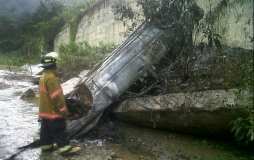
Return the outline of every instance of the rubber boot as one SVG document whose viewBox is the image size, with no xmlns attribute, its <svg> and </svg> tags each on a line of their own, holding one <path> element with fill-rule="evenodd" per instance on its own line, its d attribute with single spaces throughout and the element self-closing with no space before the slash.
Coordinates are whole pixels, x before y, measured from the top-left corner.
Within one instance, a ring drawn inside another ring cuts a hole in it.
<svg viewBox="0 0 254 160">
<path fill-rule="evenodd" d="M 42 149 L 42 152 L 52 152 L 57 150 L 58 149 L 57 144 L 53 144 L 50 148 L 46 149 Z"/>
<path fill-rule="evenodd" d="M 72 147 L 70 150 L 63 152 L 60 153 L 60 155 L 65 156 L 70 155 L 76 153 L 77 153 L 82 149 L 79 147 Z"/>
</svg>

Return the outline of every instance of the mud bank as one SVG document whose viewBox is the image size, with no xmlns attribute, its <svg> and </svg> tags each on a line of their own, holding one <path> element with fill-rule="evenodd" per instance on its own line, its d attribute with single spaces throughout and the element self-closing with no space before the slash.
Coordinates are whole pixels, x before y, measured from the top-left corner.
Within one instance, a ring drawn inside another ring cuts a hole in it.
<svg viewBox="0 0 254 160">
<path fill-rule="evenodd" d="M 104 133 L 99 133 L 87 135 L 80 139 L 71 141 L 73 145 L 80 146 L 82 149 L 81 153 L 72 157 L 61 157 L 56 151 L 52 153 L 43 153 L 40 155 L 40 159 L 45 159 L 49 158 L 62 160 L 66 159 L 85 160 L 83 159 L 112 160 L 130 160 L 134 159 L 155 160 L 222 160 L 248 160 L 253 157 L 252 153 L 245 148 L 240 148 L 227 141 L 222 141 L 218 139 L 213 139 L 205 137 L 200 137 L 162 130 L 142 127 L 119 122 L 112 122 L 117 124 L 118 130 L 114 132 L 120 135 L 119 142 L 113 140 L 110 136 L 100 137 Z M 109 124 L 104 123 L 105 127 Z M 96 127 L 93 129 L 97 130 Z"/>
</svg>

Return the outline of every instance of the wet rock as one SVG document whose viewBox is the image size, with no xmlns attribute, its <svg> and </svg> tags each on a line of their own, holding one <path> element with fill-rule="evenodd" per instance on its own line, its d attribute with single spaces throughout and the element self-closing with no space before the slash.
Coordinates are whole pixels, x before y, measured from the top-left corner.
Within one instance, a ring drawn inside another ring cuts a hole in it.
<svg viewBox="0 0 254 160">
<path fill-rule="evenodd" d="M 0 82 L 0 89 L 3 89 L 10 88 L 10 85 L 6 84 L 2 82 Z"/>
<path fill-rule="evenodd" d="M 241 108 L 242 106 L 246 106 L 251 99 L 252 94 L 247 91 L 241 91 L 240 97 L 234 93 L 240 90 L 234 89 L 228 90 L 213 90 L 200 92 L 186 93 L 179 93 L 150 97 L 129 99 L 122 102 L 113 109 L 113 116 L 123 121 L 134 124 L 138 124 L 143 126 L 154 127 L 174 131 L 202 135 L 211 135 L 230 134 L 231 127 L 229 123 L 239 117 L 245 118 L 249 115 L 248 111 Z"/>
<path fill-rule="evenodd" d="M 20 98 L 23 99 L 30 97 L 35 97 L 35 91 L 31 89 L 29 89 L 23 93 Z"/>
</svg>

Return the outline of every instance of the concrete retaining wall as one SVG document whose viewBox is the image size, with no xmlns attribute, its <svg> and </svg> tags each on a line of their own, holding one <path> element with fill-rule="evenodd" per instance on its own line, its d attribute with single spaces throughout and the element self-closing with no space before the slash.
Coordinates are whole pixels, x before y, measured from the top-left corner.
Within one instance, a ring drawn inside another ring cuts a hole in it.
<svg viewBox="0 0 254 160">
<path fill-rule="evenodd" d="M 111 8 L 115 1 L 119 2 L 119 0 L 101 0 L 87 11 L 86 13 L 79 23 L 78 30 L 76 36 L 76 42 L 80 42 L 86 40 L 92 45 L 97 45 L 101 41 L 105 43 L 112 42 L 117 44 L 121 44 L 125 39 L 120 33 L 125 32 L 127 27 L 124 27 L 122 22 L 115 21 Z M 235 3 L 227 7 L 218 20 L 214 26 L 215 32 L 220 35 L 223 39 L 219 39 L 222 43 L 222 44 L 234 47 L 239 47 L 247 49 L 253 49 L 253 44 L 250 40 L 250 37 L 253 37 L 253 1 L 248 1 L 243 4 L 239 3 Z M 67 24 L 63 29 L 55 38 L 54 45 L 54 50 L 58 52 L 58 46 L 62 43 L 68 43 L 70 40 L 70 34 L 69 32 L 70 28 Z M 196 0 L 198 5 L 204 10 L 206 15 L 210 9 L 209 1 L 200 0 Z M 136 5 L 136 0 L 121 0 L 129 3 L 133 10 L 138 11 L 139 9 Z M 202 38 L 206 42 L 206 37 L 202 34 L 194 35 L 195 40 L 194 42 L 198 44 Z M 211 8 L 214 9 L 218 4 L 221 0 L 210 0 L 211 4 Z"/>
</svg>

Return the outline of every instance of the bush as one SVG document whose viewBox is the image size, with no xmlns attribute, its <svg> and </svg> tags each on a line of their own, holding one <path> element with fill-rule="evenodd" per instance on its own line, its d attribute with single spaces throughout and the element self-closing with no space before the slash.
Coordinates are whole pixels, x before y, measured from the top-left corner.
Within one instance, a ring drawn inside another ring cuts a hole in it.
<svg viewBox="0 0 254 160">
<path fill-rule="evenodd" d="M 254 138 L 254 127 L 253 120 L 254 116 L 252 115 L 249 116 L 249 117 L 245 119 L 241 117 L 239 117 L 235 120 L 230 123 L 231 124 L 233 124 L 233 127 L 231 131 L 234 132 L 235 138 L 238 143 L 241 143 L 245 145 L 250 144 L 248 143 L 253 142 Z"/>
<path fill-rule="evenodd" d="M 66 64 L 72 65 L 71 64 L 79 62 L 81 64 L 85 64 L 89 66 L 90 68 L 94 67 L 97 63 L 107 56 L 107 54 L 113 51 L 116 47 L 117 46 L 113 43 L 103 44 L 103 42 L 100 42 L 98 46 L 92 46 L 85 41 L 78 43 L 70 41 L 69 44 L 61 44 L 58 49 L 59 49 L 59 53 L 61 58 L 60 65 L 60 66 L 63 64 L 67 65 Z"/>
<path fill-rule="evenodd" d="M 76 37 L 76 35 L 78 28 L 78 19 L 77 18 L 73 19 L 70 23 L 70 41 L 74 42 Z"/>
<path fill-rule="evenodd" d="M 32 56 L 22 55 L 18 52 L 20 51 L 14 51 L 4 54 L 0 54 L 0 64 L 4 66 L 10 66 L 8 67 L 17 66 L 19 67 L 25 64 L 36 64 L 40 63 L 40 59 L 38 55 L 30 55 Z"/>
</svg>

